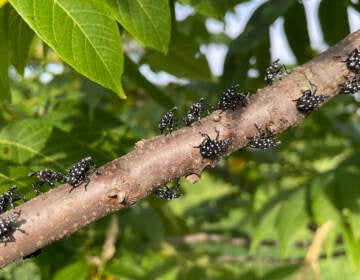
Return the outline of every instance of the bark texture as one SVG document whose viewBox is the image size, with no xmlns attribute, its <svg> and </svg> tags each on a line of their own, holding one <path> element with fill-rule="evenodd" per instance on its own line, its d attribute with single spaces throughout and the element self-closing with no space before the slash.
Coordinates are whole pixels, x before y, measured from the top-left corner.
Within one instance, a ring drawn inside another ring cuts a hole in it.
<svg viewBox="0 0 360 280">
<path fill-rule="evenodd" d="M 302 122 L 306 116 L 297 111 L 294 100 L 300 97 L 303 91 L 311 88 L 311 84 L 317 85 L 317 94 L 324 94 L 333 97 L 338 93 L 340 83 L 344 82 L 344 76 L 350 74 L 343 61 L 352 50 L 360 47 L 360 31 L 356 31 L 337 44 L 307 63 L 294 69 L 291 73 L 272 85 L 258 90 L 256 94 L 251 96 L 247 107 L 225 112 L 215 111 L 205 118 L 189 127 L 182 128 L 166 136 L 157 136 L 150 139 L 137 142 L 133 151 L 99 168 L 100 175 L 92 174 L 90 183 L 85 191 L 83 185 L 70 192 L 71 186 L 64 184 L 17 207 L 16 211 L 21 210 L 21 229 L 25 230 L 26 234 L 16 231 L 13 235 L 16 241 L 5 244 L 1 243 L 0 258 L 0 268 L 11 262 L 70 234 L 112 212 L 131 205 L 145 197 L 157 188 L 174 179 L 184 176 L 193 183 L 200 179 L 200 175 L 205 168 L 212 166 L 216 163 L 209 160 L 202 159 L 198 148 L 193 148 L 200 144 L 204 138 L 198 132 L 209 134 L 211 138 L 216 137 L 215 128 L 220 132 L 220 139 L 231 138 L 231 144 L 228 150 L 228 154 L 246 146 L 247 137 L 259 135 L 254 123 L 263 128 L 267 125 L 275 135 Z M 11 214 L 14 210 L 3 213 L 2 218 Z"/>
</svg>

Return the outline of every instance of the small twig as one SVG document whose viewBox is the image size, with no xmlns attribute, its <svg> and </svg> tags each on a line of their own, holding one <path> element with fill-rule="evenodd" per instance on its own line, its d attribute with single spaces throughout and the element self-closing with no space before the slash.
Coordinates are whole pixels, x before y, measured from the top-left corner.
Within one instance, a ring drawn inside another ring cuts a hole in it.
<svg viewBox="0 0 360 280">
<path fill-rule="evenodd" d="M 266 257 L 244 256 L 229 256 L 223 255 L 225 256 L 221 256 L 210 259 L 214 262 L 227 263 L 247 263 L 251 262 L 264 263 L 281 263 L 300 264 L 304 264 L 304 259 L 301 257 L 284 258 L 272 257 Z M 338 257 L 342 257 L 346 254 L 345 251 L 340 251 L 334 252 L 333 256 L 334 258 Z M 328 256 L 324 254 L 319 255 L 319 259 L 324 259 L 328 258 Z M 302 279 L 308 279 L 306 277 Z"/>
<path fill-rule="evenodd" d="M 232 244 L 238 246 L 244 246 L 248 244 L 248 240 L 244 238 L 231 238 L 223 236 L 218 234 L 196 233 L 197 234 L 193 234 L 184 236 L 171 237 L 165 238 L 168 242 L 176 245 L 181 244 L 194 244 L 204 242 L 224 242 Z"/>
<path fill-rule="evenodd" d="M 311 267 L 312 270 L 314 274 L 314 278 L 315 280 L 320 279 L 320 275 L 318 261 L 322 247 L 324 241 L 329 232 L 334 225 L 333 221 L 328 221 L 316 230 L 313 240 L 309 248 L 304 261 L 307 266 Z M 303 272 L 305 275 L 306 271 L 306 267 L 304 267 L 304 270 Z"/>
<path fill-rule="evenodd" d="M 118 221 L 117 217 L 113 216 L 112 215 L 108 229 L 106 233 L 105 241 L 102 248 L 101 255 L 99 256 L 93 256 L 89 257 L 89 262 L 98 267 L 98 274 L 97 272 L 98 277 L 96 278 L 100 279 L 105 267 L 106 263 L 110 260 L 111 260 L 114 255 L 116 251 L 116 242 L 119 232 L 119 228 Z"/>
</svg>

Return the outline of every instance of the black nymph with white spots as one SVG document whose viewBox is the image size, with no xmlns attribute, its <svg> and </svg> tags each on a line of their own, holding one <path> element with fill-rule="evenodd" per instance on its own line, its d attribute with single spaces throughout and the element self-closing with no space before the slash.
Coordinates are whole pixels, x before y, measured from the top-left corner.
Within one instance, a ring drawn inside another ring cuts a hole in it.
<svg viewBox="0 0 360 280">
<path fill-rule="evenodd" d="M 360 74 L 360 52 L 356 47 L 349 55 L 348 53 L 347 59 L 343 62 L 346 62 L 346 67 L 347 65 L 348 70 L 356 74 Z"/>
<path fill-rule="evenodd" d="M 184 194 L 180 193 L 181 189 L 180 184 L 180 180 L 177 180 L 175 185 L 171 187 L 170 188 L 166 185 L 154 191 L 154 195 L 161 199 L 170 200 L 182 197 L 183 195 Z"/>
<path fill-rule="evenodd" d="M 277 79 L 281 80 L 284 73 L 287 74 L 289 74 L 288 73 L 284 64 L 279 64 L 279 59 L 278 59 L 273 62 L 272 62 L 270 66 L 266 69 L 265 78 L 264 78 L 267 85 L 272 85 L 273 81 L 277 78 Z"/>
<path fill-rule="evenodd" d="M 214 160 L 219 158 L 223 155 L 224 155 L 227 150 L 228 146 L 230 145 L 231 141 L 230 139 L 221 140 L 217 140 L 219 139 L 219 131 L 215 129 L 216 134 L 217 134 L 215 139 L 211 139 L 209 135 L 205 133 L 199 133 L 205 138 L 199 146 L 195 146 L 194 148 L 199 148 L 200 150 L 200 154 L 201 154 L 203 158 L 210 159 Z"/>
<path fill-rule="evenodd" d="M 18 211 L 5 218 L 0 218 L 0 241 L 1 243 L 5 243 L 5 247 L 6 246 L 8 242 L 14 242 L 15 240 L 13 233 L 17 230 L 25 234 L 27 233 L 24 230 L 20 229 L 20 224 L 18 220 L 19 215 L 20 217 L 21 211 Z"/>
<path fill-rule="evenodd" d="M 344 77 L 346 78 L 346 82 L 342 84 L 340 84 L 340 89 L 339 93 L 344 94 L 354 94 L 358 92 L 360 92 L 360 76 L 350 79 L 349 77 Z"/>
<path fill-rule="evenodd" d="M 327 99 L 329 98 L 329 96 L 323 95 L 316 95 L 317 88 L 315 87 L 314 92 L 309 89 L 305 91 L 303 91 L 301 96 L 297 99 L 296 99 L 292 101 L 296 101 L 296 107 L 299 112 L 304 113 L 310 113 L 316 110 L 320 105 L 322 103 Z"/>
<path fill-rule="evenodd" d="M 43 184 L 48 183 L 51 188 L 55 187 L 53 182 L 59 182 L 57 183 L 63 182 L 64 178 L 64 176 L 62 173 L 58 172 L 48 169 L 38 171 L 34 172 L 28 174 L 28 176 L 34 177 L 34 176 L 38 178 L 39 180 L 32 183 L 32 186 L 36 194 L 41 193 L 40 188 Z"/>
<path fill-rule="evenodd" d="M 203 113 L 207 106 L 204 102 L 204 98 L 203 97 L 201 98 L 193 104 L 190 107 L 187 113 L 184 118 L 184 122 L 186 126 L 190 126 L 195 120 L 199 121 L 201 118 L 202 113 Z"/>
<path fill-rule="evenodd" d="M 0 196 L 0 213 L 2 213 L 6 211 L 9 206 L 10 206 L 13 208 L 15 207 L 14 204 L 15 201 L 22 200 L 24 203 L 26 200 L 26 198 L 19 193 L 15 192 L 15 191 L 17 187 L 18 186 L 14 185 L 1 195 Z"/>
<path fill-rule="evenodd" d="M 247 137 L 248 141 L 247 146 L 252 148 L 263 149 L 268 149 L 274 147 L 275 147 L 281 144 L 281 141 L 279 141 L 273 138 L 273 134 L 272 133 L 268 128 L 267 126 L 265 130 L 263 130 L 255 124 L 255 126 L 259 132 L 259 135 L 255 136 Z"/>
<path fill-rule="evenodd" d="M 65 183 L 67 183 L 73 187 L 71 188 L 70 192 L 77 187 L 83 183 L 85 183 L 85 191 L 87 186 L 90 182 L 90 178 L 88 176 L 92 171 L 96 172 L 97 176 L 101 174 L 96 170 L 96 166 L 91 157 L 92 156 L 89 156 L 84 158 L 77 163 L 72 167 L 67 175 L 64 180 Z"/>
<path fill-rule="evenodd" d="M 241 105 L 242 107 L 246 107 L 248 102 L 247 101 L 247 97 L 249 96 L 249 92 L 244 92 L 240 93 L 236 92 L 239 86 L 240 85 L 234 85 L 228 89 L 223 92 L 218 102 L 218 109 L 224 111 L 228 109 L 235 110 L 237 106 Z"/>
<path fill-rule="evenodd" d="M 161 135 L 166 129 L 166 134 L 170 133 L 174 130 L 176 125 L 174 119 L 174 113 L 178 108 L 175 106 L 163 115 L 158 125 L 159 131 L 160 129 Z"/>
</svg>

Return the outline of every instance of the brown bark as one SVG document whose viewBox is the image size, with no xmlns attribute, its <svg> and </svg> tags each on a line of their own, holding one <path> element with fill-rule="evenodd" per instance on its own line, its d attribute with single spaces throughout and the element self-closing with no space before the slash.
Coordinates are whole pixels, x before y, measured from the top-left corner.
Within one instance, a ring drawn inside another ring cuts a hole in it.
<svg viewBox="0 0 360 280">
<path fill-rule="evenodd" d="M 92 174 L 90 183 L 85 191 L 83 185 L 70 192 L 70 186 L 65 184 L 60 186 L 21 205 L 15 210 L 21 210 L 21 229 L 25 230 L 26 234 L 17 231 L 13 234 L 16 241 L 1 245 L 0 256 L 0 266 L 4 266 L 15 259 L 26 255 L 85 226 L 110 213 L 133 204 L 145 197 L 158 187 L 181 176 L 186 176 L 189 181 L 196 182 L 204 168 L 215 165 L 212 161 L 202 159 L 198 148 L 193 148 L 202 142 L 203 138 L 198 132 L 208 133 L 211 137 L 215 137 L 215 128 L 220 131 L 220 139 L 231 138 L 231 144 L 228 150 L 228 154 L 246 146 L 248 136 L 259 135 L 254 123 L 263 128 L 267 125 L 276 134 L 303 121 L 306 116 L 297 111 L 294 100 L 300 97 L 303 91 L 311 88 L 310 82 L 317 86 L 317 94 L 324 94 L 334 97 L 339 89 L 339 85 L 349 73 L 343 60 L 353 49 L 360 46 L 360 31 L 356 31 L 337 44 L 307 63 L 294 69 L 290 75 L 285 76 L 282 80 L 262 89 L 249 98 L 248 107 L 226 112 L 215 111 L 207 117 L 189 127 L 182 128 L 167 136 L 157 136 L 150 139 L 137 142 L 133 151 L 99 168 L 101 175 Z M 3 217 L 9 215 L 13 210 L 4 213 Z"/>
</svg>

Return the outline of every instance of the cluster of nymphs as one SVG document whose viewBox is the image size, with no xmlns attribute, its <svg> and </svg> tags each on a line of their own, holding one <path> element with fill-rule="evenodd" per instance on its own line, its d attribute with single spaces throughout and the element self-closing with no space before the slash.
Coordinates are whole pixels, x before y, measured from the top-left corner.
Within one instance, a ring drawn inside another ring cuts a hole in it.
<svg viewBox="0 0 360 280">
<path fill-rule="evenodd" d="M 85 183 L 85 191 L 90 181 L 89 176 L 90 173 L 95 172 L 98 176 L 99 174 L 97 170 L 96 166 L 91 156 L 87 156 L 75 164 L 69 171 L 67 175 L 61 173 L 50 169 L 46 169 L 34 172 L 28 174 L 28 176 L 33 177 L 37 177 L 38 181 L 33 182 L 32 186 L 34 190 L 37 194 L 40 193 L 40 187 L 46 183 L 52 188 L 54 186 L 54 182 L 63 183 L 68 183 L 72 187 L 70 192 L 77 187 L 83 183 Z"/>
<path fill-rule="evenodd" d="M 346 82 L 340 85 L 341 88 L 340 93 L 349 94 L 353 94 L 360 91 L 360 51 L 356 48 L 341 62 L 345 62 L 348 69 L 352 74 L 352 77 L 345 76 Z M 198 145 L 193 148 L 199 148 L 201 156 L 206 159 L 214 160 L 218 159 L 226 153 L 228 147 L 231 143 L 230 139 L 219 140 L 219 131 L 215 129 L 216 137 L 212 139 L 207 133 L 200 133 L 204 140 Z M 317 94 L 317 86 L 310 82 L 310 89 L 304 90 L 299 98 L 293 100 L 298 111 L 303 114 L 309 114 L 315 111 L 330 96 Z M 217 108 L 223 112 L 227 110 L 234 110 L 239 106 L 246 107 L 248 103 L 247 97 L 249 96 L 249 91 L 237 92 L 239 85 L 234 85 L 223 92 L 218 101 Z M 255 123 L 258 134 L 247 138 L 248 141 L 247 146 L 252 148 L 263 149 L 267 149 L 278 146 L 281 142 L 275 139 L 273 134 L 267 125 L 262 129 Z M 183 120 L 186 126 L 190 126 L 194 121 L 200 121 L 202 115 L 206 108 L 209 114 L 209 107 L 205 102 L 203 97 L 191 105 Z M 275 80 L 281 80 L 283 76 L 289 74 L 285 66 L 279 63 L 279 59 L 277 59 L 266 69 L 264 81 L 268 86 L 272 85 Z M 174 114 L 178 107 L 174 107 L 163 115 L 159 123 L 159 128 L 162 134 L 165 130 L 167 135 L 177 128 L 177 121 L 174 120 Z M 181 196 L 178 192 L 180 188 L 178 180 L 176 185 L 170 188 L 166 186 L 154 192 L 156 196 L 169 200 L 170 199 L 177 198 Z"/>
<path fill-rule="evenodd" d="M 350 71 L 351 75 L 345 76 L 345 82 L 341 84 L 340 85 L 340 92 L 338 93 L 345 94 L 354 94 L 358 92 L 360 92 L 360 51 L 356 48 L 349 54 L 348 54 L 346 59 L 341 62 L 345 62 L 348 70 Z"/>
<path fill-rule="evenodd" d="M 204 159 L 217 160 L 226 153 L 228 146 L 232 143 L 229 138 L 222 140 L 219 139 L 219 131 L 215 128 L 216 138 L 211 138 L 207 133 L 199 133 L 205 139 L 198 145 L 193 148 L 198 148 L 201 155 Z M 248 104 L 249 91 L 238 92 L 239 85 L 234 85 L 222 93 L 217 103 L 217 109 L 222 113 L 228 110 L 234 111 L 238 107 L 246 107 Z M 279 145 L 280 141 L 275 140 L 272 133 L 267 126 L 264 130 L 255 125 L 260 135 L 248 137 L 248 141 L 247 146 L 252 148 L 267 149 Z M 193 123 L 200 120 L 205 110 L 209 114 L 209 109 L 214 107 L 208 105 L 203 98 L 201 98 L 190 106 L 183 119 L 185 125 L 189 126 Z M 159 123 L 158 127 L 161 133 L 170 134 L 177 126 L 178 121 L 174 119 L 174 115 L 178 108 L 175 106 L 163 115 Z M 266 70 L 265 81 L 267 85 L 271 85 L 275 79 L 281 80 L 283 75 L 288 73 L 284 65 L 279 64 L 279 59 L 271 64 Z M 157 197 L 169 200 L 180 197 L 182 196 L 179 181 L 178 179 L 175 185 L 169 188 L 165 185 L 164 187 L 157 189 L 154 193 Z"/>
<path fill-rule="evenodd" d="M 68 183 L 71 187 L 71 191 L 83 183 L 85 183 L 85 190 L 90 181 L 89 176 L 91 172 L 95 172 L 99 174 L 96 168 L 95 164 L 90 156 L 89 156 L 82 159 L 73 166 L 65 176 L 59 172 L 48 169 L 30 173 L 27 176 L 36 177 L 39 179 L 31 184 L 36 194 L 41 194 L 40 187 L 46 183 L 52 188 L 54 187 L 54 182 L 63 183 Z M 11 215 L 5 218 L 0 218 L 0 243 L 5 243 L 5 247 L 8 242 L 15 241 L 13 234 L 16 230 L 25 233 L 20 227 L 21 223 L 18 219 L 22 211 L 14 211 Z M 0 215 L 10 207 L 15 208 L 14 203 L 19 200 L 26 201 L 26 197 L 15 191 L 17 187 L 14 185 L 1 195 L 0 196 Z"/>
<path fill-rule="evenodd" d="M 237 92 L 239 85 L 235 85 L 230 88 L 224 91 L 218 101 L 217 108 L 223 112 L 229 109 L 234 111 L 238 106 L 247 107 L 247 98 L 250 92 Z M 193 123 L 200 120 L 204 112 L 210 113 L 210 108 L 209 104 L 205 102 L 204 98 L 202 97 L 190 106 L 187 112 L 183 118 L 183 121 L 186 126 L 189 126 Z M 178 108 L 175 106 L 167 112 L 162 116 L 158 125 L 161 135 L 164 131 L 166 135 L 169 134 L 175 129 L 177 129 L 178 120 L 174 119 L 175 112 Z"/>
</svg>

